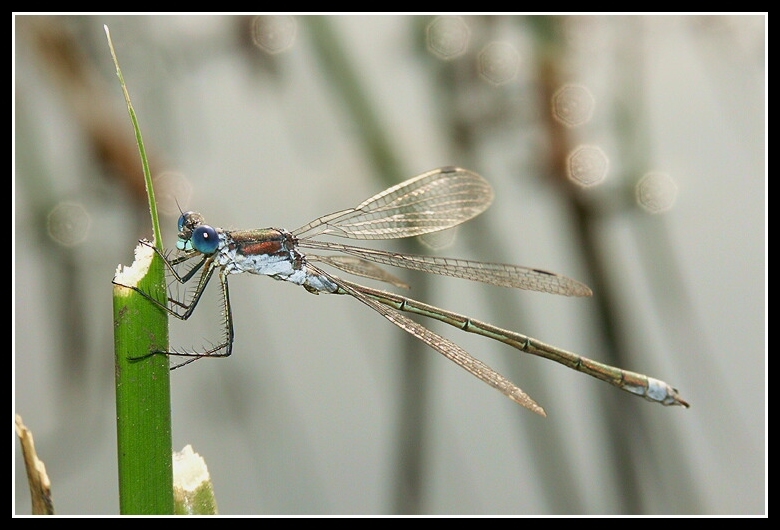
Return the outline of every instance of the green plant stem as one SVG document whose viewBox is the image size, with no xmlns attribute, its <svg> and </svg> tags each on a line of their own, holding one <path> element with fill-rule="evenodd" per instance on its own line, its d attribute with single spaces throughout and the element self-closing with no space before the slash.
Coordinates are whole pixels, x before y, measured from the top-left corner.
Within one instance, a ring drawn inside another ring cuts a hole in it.
<svg viewBox="0 0 780 530">
<path fill-rule="evenodd" d="M 167 316 L 141 295 L 130 289 L 114 285 L 114 312 L 115 334 L 117 430 L 120 510 L 121 514 L 173 514 L 171 414 L 170 409 L 170 384 L 168 360 L 165 355 L 152 355 L 140 360 L 135 359 L 151 351 L 167 348 L 168 339 Z M 147 275 L 137 285 L 147 293 L 158 283 L 152 278 L 163 271 L 156 258 Z"/>
<path fill-rule="evenodd" d="M 135 265 L 117 273 L 113 292 L 115 336 L 117 428 L 120 514 L 173 514 L 173 486 L 170 387 L 170 373 L 167 356 L 149 354 L 155 351 L 168 351 L 168 316 L 164 311 L 135 291 L 124 286 L 135 286 L 162 303 L 166 303 L 165 272 L 161 258 L 147 247 L 138 246 Z M 134 130 L 144 172 L 155 241 L 158 248 L 163 249 L 151 175 L 139 125 L 121 72 L 108 29 L 104 27 Z"/>
</svg>

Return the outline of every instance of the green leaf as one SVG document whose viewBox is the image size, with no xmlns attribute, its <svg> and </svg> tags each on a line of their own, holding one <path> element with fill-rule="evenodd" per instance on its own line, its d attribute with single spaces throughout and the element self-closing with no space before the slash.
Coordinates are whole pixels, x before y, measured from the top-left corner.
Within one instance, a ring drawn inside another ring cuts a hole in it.
<svg viewBox="0 0 780 530">
<path fill-rule="evenodd" d="M 117 428 L 120 514 L 173 514 L 173 486 L 170 387 L 170 370 L 167 356 L 153 353 L 168 350 L 168 316 L 165 311 L 131 287 L 139 289 L 164 305 L 167 301 L 164 265 L 160 256 L 147 246 L 139 245 L 136 249 L 136 260 L 132 267 L 119 267 L 114 280 L 113 298 L 115 339 Z M 108 29 L 104 26 L 137 141 L 145 178 L 155 242 L 161 250 L 162 243 L 151 175 L 139 125 L 121 72 Z"/>
</svg>

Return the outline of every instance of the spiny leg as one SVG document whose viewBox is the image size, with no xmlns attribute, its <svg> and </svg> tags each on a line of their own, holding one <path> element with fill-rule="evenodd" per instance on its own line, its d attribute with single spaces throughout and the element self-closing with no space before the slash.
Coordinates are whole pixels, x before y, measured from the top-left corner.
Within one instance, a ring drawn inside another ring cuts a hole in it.
<svg viewBox="0 0 780 530">
<path fill-rule="evenodd" d="M 220 272 L 219 279 L 222 293 L 222 297 L 224 321 L 225 340 L 220 344 L 203 352 L 196 352 L 178 351 L 164 352 L 170 355 L 189 357 L 191 358 L 177 365 L 171 367 L 171 370 L 184 366 L 204 357 L 227 357 L 231 355 L 234 338 L 234 331 L 232 315 L 229 298 L 229 289 L 227 279 L 227 274 L 224 269 Z"/>
<path fill-rule="evenodd" d="M 218 268 L 212 256 L 205 256 L 199 253 L 188 253 L 175 259 L 171 260 L 162 252 L 143 239 L 141 243 L 153 249 L 163 260 L 168 270 L 178 283 L 185 285 L 200 270 L 206 265 L 201 274 L 196 289 L 189 301 L 180 301 L 168 294 L 168 302 L 173 306 L 177 306 L 179 310 L 161 302 L 136 286 L 121 284 L 115 281 L 113 283 L 133 290 L 157 306 L 178 319 L 185 321 L 189 319 L 199 302 L 214 272 Z M 157 350 L 130 360 L 141 360 L 156 354 L 161 354 L 190 357 L 186 362 L 173 366 L 171 370 L 190 363 L 201 357 L 225 357 L 231 355 L 234 332 L 229 301 L 229 293 L 227 283 L 227 276 L 223 270 L 220 276 L 220 283 L 222 292 L 223 312 L 225 319 L 223 323 L 225 331 L 223 342 L 202 352 L 194 352 L 173 350 L 169 351 Z M 197 256 L 203 258 L 184 275 L 179 274 L 175 267 Z"/>
</svg>

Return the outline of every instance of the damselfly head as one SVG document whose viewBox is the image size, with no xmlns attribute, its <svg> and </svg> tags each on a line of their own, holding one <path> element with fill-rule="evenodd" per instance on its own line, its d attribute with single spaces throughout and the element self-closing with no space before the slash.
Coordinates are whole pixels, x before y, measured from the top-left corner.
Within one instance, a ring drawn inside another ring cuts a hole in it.
<svg viewBox="0 0 780 530">
<path fill-rule="evenodd" d="M 178 237 L 177 248 L 186 251 L 190 251 L 194 249 L 192 242 L 193 234 L 197 227 L 208 226 L 204 224 L 205 219 L 200 213 L 189 211 L 181 214 L 178 221 Z"/>
</svg>

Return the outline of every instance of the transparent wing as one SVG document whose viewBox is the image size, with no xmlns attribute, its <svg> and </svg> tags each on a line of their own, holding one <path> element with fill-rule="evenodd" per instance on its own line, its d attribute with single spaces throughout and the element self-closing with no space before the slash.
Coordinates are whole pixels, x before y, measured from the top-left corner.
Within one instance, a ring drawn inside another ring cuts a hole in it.
<svg viewBox="0 0 780 530">
<path fill-rule="evenodd" d="M 359 258 L 352 256 L 323 256 L 307 254 L 307 262 L 318 261 L 329 265 L 351 274 L 385 282 L 401 288 L 409 289 L 410 286 L 395 276 L 374 264 Z"/>
<path fill-rule="evenodd" d="M 315 273 L 324 275 L 340 286 L 345 292 L 375 310 L 391 322 L 403 330 L 409 333 L 489 385 L 498 390 L 517 403 L 542 416 L 546 416 L 544 409 L 539 405 L 527 394 L 513 383 L 476 358 L 454 343 L 428 329 L 400 313 L 394 309 L 384 305 L 360 292 L 361 286 L 339 280 L 338 278 L 312 267 Z"/>
<path fill-rule="evenodd" d="M 300 241 L 298 246 L 312 249 L 337 251 L 377 263 L 486 283 L 494 285 L 568 296 L 589 296 L 593 293 L 586 285 L 565 276 L 543 270 L 523 267 L 514 265 L 473 261 L 461 259 L 431 256 L 403 254 L 320 241 Z"/>
<path fill-rule="evenodd" d="M 465 169 L 454 167 L 444 167 L 427 172 L 388 189 L 368 199 L 356 207 L 321 217 L 294 231 L 293 235 L 299 239 L 306 239 L 322 234 L 358 239 L 394 239 L 415 236 L 450 228 L 471 219 L 486 210 L 493 200 L 493 191 L 488 182 L 477 174 Z"/>
</svg>

